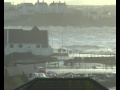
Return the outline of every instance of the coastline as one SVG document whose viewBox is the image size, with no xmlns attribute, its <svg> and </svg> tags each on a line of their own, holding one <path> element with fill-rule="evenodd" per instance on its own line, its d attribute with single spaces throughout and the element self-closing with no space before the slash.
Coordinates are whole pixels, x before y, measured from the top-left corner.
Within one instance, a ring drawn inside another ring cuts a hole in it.
<svg viewBox="0 0 120 90">
<path fill-rule="evenodd" d="M 107 26 L 110 27 L 115 27 L 116 25 L 116 20 L 114 16 L 110 18 L 100 18 L 96 20 L 95 20 L 91 18 L 85 17 L 87 16 L 72 14 L 36 14 L 34 15 L 29 15 L 19 16 L 18 18 L 9 20 L 4 20 L 4 25 L 9 26 L 7 25 L 12 26 L 73 26 L 88 27 L 94 27 L 92 26 L 99 27 Z"/>
</svg>

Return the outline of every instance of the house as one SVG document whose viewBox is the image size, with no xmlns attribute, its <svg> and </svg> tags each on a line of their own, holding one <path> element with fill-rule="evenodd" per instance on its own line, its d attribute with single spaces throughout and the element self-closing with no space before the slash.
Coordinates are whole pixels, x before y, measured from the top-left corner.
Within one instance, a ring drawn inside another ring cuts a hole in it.
<svg viewBox="0 0 120 90">
<path fill-rule="evenodd" d="M 34 11 L 36 12 L 43 13 L 47 13 L 48 11 L 48 4 L 43 1 L 44 2 L 39 2 L 40 1 L 38 0 L 38 2 L 36 2 L 34 6 Z"/>
<path fill-rule="evenodd" d="M 31 30 L 15 29 L 4 29 L 4 51 L 5 55 L 8 55 L 12 53 L 28 53 L 28 52 L 33 54 L 34 55 L 40 55 L 47 56 L 52 54 L 53 52 L 53 50 L 48 43 L 48 34 L 47 30 L 39 30 L 36 26 Z"/>
<path fill-rule="evenodd" d="M 34 7 L 32 3 L 31 3 L 23 3 L 18 9 L 20 15 L 30 15 L 35 13 L 33 13 Z"/>
<path fill-rule="evenodd" d="M 49 6 L 49 12 L 54 13 L 66 13 L 67 11 L 67 6 L 65 2 L 63 3 L 62 4 L 59 0 L 59 3 L 55 3 L 53 0 L 53 4 L 52 2 Z"/>
<path fill-rule="evenodd" d="M 4 10 L 6 10 L 11 7 L 14 6 L 10 3 L 12 2 L 4 2 Z"/>
<path fill-rule="evenodd" d="M 11 7 L 6 10 L 4 10 L 4 20 L 13 19 L 14 19 L 18 17 L 19 17 L 19 13 L 18 10 L 12 7 Z"/>
</svg>

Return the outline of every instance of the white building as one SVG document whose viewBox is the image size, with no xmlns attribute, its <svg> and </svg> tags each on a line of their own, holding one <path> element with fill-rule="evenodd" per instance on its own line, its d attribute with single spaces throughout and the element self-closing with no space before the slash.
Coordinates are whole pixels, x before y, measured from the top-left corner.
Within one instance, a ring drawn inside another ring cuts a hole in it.
<svg viewBox="0 0 120 90">
<path fill-rule="evenodd" d="M 47 56 L 52 54 L 53 52 L 53 50 L 48 43 L 48 34 L 46 30 L 40 30 L 35 26 L 32 30 L 28 30 L 16 29 L 8 29 L 10 30 L 5 29 L 4 32 L 4 51 L 5 55 L 8 55 L 12 53 L 26 53 L 28 52 L 33 54 L 34 55 L 40 55 Z"/>
<path fill-rule="evenodd" d="M 16 9 L 12 7 L 7 10 L 4 10 L 4 20 L 13 19 L 17 18 L 18 16 L 19 18 L 19 13 L 17 9 L 16 11 Z"/>
<path fill-rule="evenodd" d="M 49 6 L 49 12 L 54 13 L 66 13 L 67 11 L 67 6 L 65 2 L 63 3 L 62 4 L 59 0 L 59 3 L 55 3 L 53 0 L 53 4 L 52 2 Z"/>
<path fill-rule="evenodd" d="M 22 15 L 30 15 L 35 13 L 33 13 L 34 7 L 32 3 L 23 3 L 19 8 L 19 14 Z"/>
<path fill-rule="evenodd" d="M 34 11 L 36 12 L 43 13 L 47 13 L 48 11 L 48 4 L 43 1 L 44 2 L 39 2 L 40 1 L 38 0 L 38 2 L 36 2 L 34 6 Z"/>
</svg>

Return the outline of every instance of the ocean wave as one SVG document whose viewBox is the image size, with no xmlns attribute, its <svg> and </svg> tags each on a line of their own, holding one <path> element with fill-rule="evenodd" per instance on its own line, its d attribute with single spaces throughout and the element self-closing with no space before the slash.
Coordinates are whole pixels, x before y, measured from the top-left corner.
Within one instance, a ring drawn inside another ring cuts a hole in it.
<svg viewBox="0 0 120 90">
<path fill-rule="evenodd" d="M 107 53 L 105 54 L 110 53 L 108 54 L 112 53 L 112 54 L 116 52 L 116 50 L 117 49 L 113 48 L 108 47 L 110 48 L 106 48 L 102 46 L 99 46 L 95 45 L 97 46 L 93 45 L 87 45 L 83 46 L 77 45 L 72 45 L 68 46 L 64 46 L 67 48 L 70 49 L 73 49 L 71 50 L 75 53 L 94 53 L 96 54 L 101 53 L 101 54 L 105 53 L 103 54 Z"/>
</svg>

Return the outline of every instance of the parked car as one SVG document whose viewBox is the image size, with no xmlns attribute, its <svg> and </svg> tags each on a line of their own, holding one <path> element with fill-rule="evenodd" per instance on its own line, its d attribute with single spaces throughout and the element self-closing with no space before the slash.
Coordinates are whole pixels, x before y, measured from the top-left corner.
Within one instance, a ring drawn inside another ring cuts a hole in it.
<svg viewBox="0 0 120 90">
<path fill-rule="evenodd" d="M 35 78 L 46 78 L 48 77 L 44 74 L 46 73 L 33 73 L 30 80 L 34 79 Z"/>
</svg>

